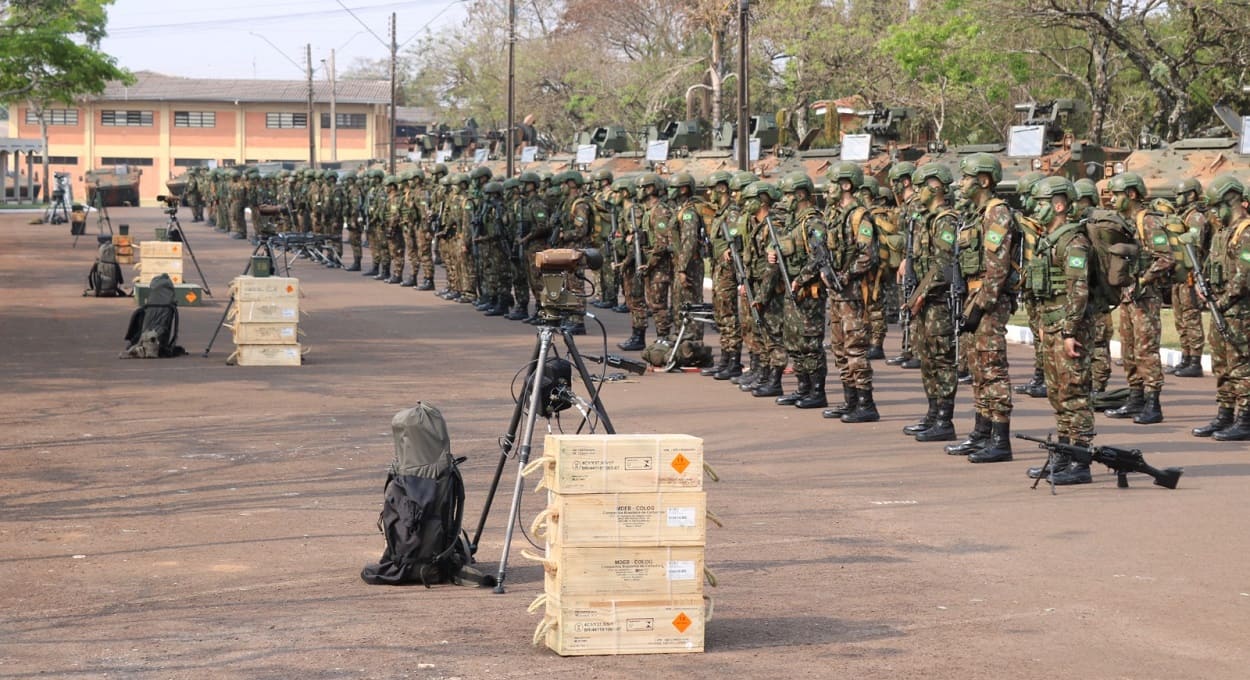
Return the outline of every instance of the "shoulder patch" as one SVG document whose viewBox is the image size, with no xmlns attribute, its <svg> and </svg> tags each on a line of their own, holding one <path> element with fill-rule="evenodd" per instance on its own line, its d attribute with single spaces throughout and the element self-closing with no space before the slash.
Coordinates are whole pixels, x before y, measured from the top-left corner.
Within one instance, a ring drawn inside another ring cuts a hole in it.
<svg viewBox="0 0 1250 680">
<path fill-rule="evenodd" d="M 661 221 L 655 224 L 656 228 L 657 229 L 666 229 L 667 225 L 665 221 Z"/>
<path fill-rule="evenodd" d="M 1152 238 L 1153 244 L 1160 246 L 1165 245 L 1167 241 L 1167 237 L 1163 234 L 1155 234 Z"/>
<path fill-rule="evenodd" d="M 820 229 L 812 229 L 810 234 L 810 238 L 817 239 L 823 239 L 824 235 L 824 231 Z"/>
<path fill-rule="evenodd" d="M 1250 262 L 1250 251 L 1246 251 L 1242 250 L 1239 255 L 1240 259 L 1247 262 Z"/>
<path fill-rule="evenodd" d="M 940 234 L 940 239 L 945 242 L 949 244 L 953 244 L 955 240 L 955 235 L 953 231 L 943 230 Z"/>
<path fill-rule="evenodd" d="M 729 227 L 729 233 L 731 237 L 735 237 L 739 234 L 739 230 L 735 227 L 731 227 L 730 229 Z"/>
<path fill-rule="evenodd" d="M 1074 269 L 1084 269 L 1086 265 L 1086 258 L 1081 256 L 1074 256 L 1076 255 L 1068 257 L 1067 266 Z"/>
<path fill-rule="evenodd" d="M 696 215 L 694 212 L 695 211 L 687 210 L 682 213 L 682 219 L 687 221 L 691 221 L 695 219 Z"/>
<path fill-rule="evenodd" d="M 996 245 L 1000 245 L 1003 239 L 1003 234 L 999 232 L 994 230 L 990 230 L 986 235 L 986 241 L 991 244 Z"/>
<path fill-rule="evenodd" d="M 859 231 L 859 235 L 866 237 L 871 237 L 873 234 L 873 229 L 871 224 L 864 223 L 860 226 Z"/>
</svg>

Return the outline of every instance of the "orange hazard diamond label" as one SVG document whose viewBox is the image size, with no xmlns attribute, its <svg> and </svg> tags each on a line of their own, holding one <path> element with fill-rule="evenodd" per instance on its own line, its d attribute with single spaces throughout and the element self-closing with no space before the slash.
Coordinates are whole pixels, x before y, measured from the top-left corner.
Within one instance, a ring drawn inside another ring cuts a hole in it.
<svg viewBox="0 0 1250 680">
<path fill-rule="evenodd" d="M 679 453 L 672 461 L 670 465 L 680 474 L 690 465 L 690 461 L 683 455 Z"/>
<path fill-rule="evenodd" d="M 291 285 L 289 283 L 286 288 L 286 292 L 289 294 L 294 292 L 295 288 Z"/>
<path fill-rule="evenodd" d="M 672 625 L 680 632 L 684 633 L 688 627 L 692 624 L 692 620 L 684 613 L 679 613 L 677 617 L 672 621 Z"/>
<path fill-rule="evenodd" d="M 193 292 L 189 292 L 183 297 L 190 303 L 194 303 L 198 299 L 196 294 Z"/>
</svg>

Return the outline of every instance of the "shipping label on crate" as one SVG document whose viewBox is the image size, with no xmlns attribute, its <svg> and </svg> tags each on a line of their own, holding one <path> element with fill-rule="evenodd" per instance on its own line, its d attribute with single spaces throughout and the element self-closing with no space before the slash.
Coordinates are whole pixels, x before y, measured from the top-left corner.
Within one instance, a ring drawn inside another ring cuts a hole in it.
<svg viewBox="0 0 1250 680">
<path fill-rule="evenodd" d="M 704 548 L 700 546 L 619 548 L 550 546 L 544 566 L 546 591 L 549 596 L 564 599 L 571 597 L 669 597 L 702 595 L 704 579 Z"/>
<path fill-rule="evenodd" d="M 183 243 L 170 241 L 144 241 L 140 243 L 140 254 L 142 259 L 146 260 L 150 258 L 182 258 L 183 254 Z"/>
<path fill-rule="evenodd" d="M 236 302 L 231 312 L 231 318 L 241 322 L 286 323 L 297 323 L 299 315 L 298 298 L 285 298 L 284 299 L 257 301 L 248 301 Z"/>
<path fill-rule="evenodd" d="M 260 301 L 291 298 L 297 298 L 299 294 L 299 279 L 291 277 L 264 277 L 238 276 L 231 282 L 231 291 L 237 301 Z"/>
<path fill-rule="evenodd" d="M 706 540 L 706 493 L 701 491 L 687 492 L 666 492 L 605 494 L 549 494 L 548 508 L 539 515 L 534 527 L 540 534 L 544 532 L 549 545 L 576 547 L 651 546 L 702 546 Z"/>
<path fill-rule="evenodd" d="M 704 646 L 706 617 L 703 597 L 678 597 L 670 599 L 590 599 L 578 598 L 567 600 L 548 599 L 545 612 L 548 630 L 544 639 L 548 647 L 560 655 L 594 655 L 703 652 Z"/>
<path fill-rule="evenodd" d="M 145 257 L 138 263 L 134 264 L 134 269 L 141 272 L 147 276 L 152 277 L 161 273 L 180 274 L 184 273 L 184 264 L 182 258 L 169 258 Z"/>
<path fill-rule="evenodd" d="M 544 445 L 544 486 L 557 493 L 571 494 L 681 490 L 702 490 L 703 466 L 703 439 L 687 435 L 547 435 Z"/>
<path fill-rule="evenodd" d="M 235 345 L 289 345 L 298 343 L 298 326 L 294 323 L 262 323 L 244 322 L 233 325 L 233 337 Z"/>
</svg>

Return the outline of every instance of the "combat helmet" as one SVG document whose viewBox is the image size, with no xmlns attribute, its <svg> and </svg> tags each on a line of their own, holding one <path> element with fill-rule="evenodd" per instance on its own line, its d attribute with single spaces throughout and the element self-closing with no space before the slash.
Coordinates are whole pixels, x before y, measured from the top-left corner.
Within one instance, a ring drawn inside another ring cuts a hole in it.
<svg viewBox="0 0 1250 680">
<path fill-rule="evenodd" d="M 1035 196 L 1034 189 L 1041 181 L 1047 177 L 1045 174 L 1039 171 L 1031 171 L 1021 176 L 1017 181 L 1017 195 L 1020 197 L 1022 206 L 1026 212 L 1032 212 Z"/>
<path fill-rule="evenodd" d="M 1090 200 L 1091 204 L 1096 205 L 1099 203 L 1099 193 L 1096 185 L 1091 179 L 1085 178 L 1081 178 L 1074 182 L 1075 195 L 1077 200 L 1084 198 Z"/>
<path fill-rule="evenodd" d="M 901 161 L 892 165 L 888 173 L 888 181 L 892 184 L 896 184 L 904 178 L 913 178 L 917 168 L 915 164 L 909 161 Z"/>
<path fill-rule="evenodd" d="M 469 179 L 476 181 L 484 178 L 488 181 L 492 176 L 492 172 L 490 168 L 484 165 L 480 165 L 472 169 L 469 174 Z"/>
<path fill-rule="evenodd" d="M 936 178 L 945 186 L 952 184 L 954 180 L 950 167 L 942 163 L 930 162 L 922 165 L 913 172 L 912 179 L 914 185 L 924 184 L 930 178 Z"/>
<path fill-rule="evenodd" d="M 432 167 L 431 172 L 436 178 L 442 176 L 447 175 L 449 171 L 447 166 L 445 163 L 439 162 Z"/>
<path fill-rule="evenodd" d="M 831 186 L 840 186 L 840 181 L 844 179 L 850 181 L 852 191 L 858 191 L 864 182 L 864 176 L 863 169 L 856 163 L 848 161 L 842 161 L 832 166 L 827 173 L 827 178 Z"/>
<path fill-rule="evenodd" d="M 489 181 L 483 186 L 482 193 L 489 195 L 495 195 L 502 194 L 504 189 L 503 184 L 497 181 Z"/>
<path fill-rule="evenodd" d="M 714 188 L 719 184 L 724 183 L 728 188 L 730 185 L 734 175 L 728 171 L 723 170 L 719 170 L 712 173 L 707 177 L 706 184 L 709 188 Z"/>
<path fill-rule="evenodd" d="M 591 181 L 597 184 L 603 181 L 612 182 L 614 179 L 613 173 L 607 168 L 599 168 L 592 173 L 590 177 Z"/>
<path fill-rule="evenodd" d="M 960 172 L 966 176 L 977 176 L 983 173 L 990 175 L 992 183 L 996 185 L 1002 181 L 1002 166 L 999 160 L 991 154 L 981 152 L 971 154 L 963 158 L 960 163 Z"/>
<path fill-rule="evenodd" d="M 520 188 L 521 182 L 516 178 L 507 178 L 502 184 L 502 188 L 506 191 L 514 191 Z"/>
<path fill-rule="evenodd" d="M 524 171 L 517 178 L 521 185 L 528 184 L 532 184 L 536 186 L 540 183 L 540 178 L 537 173 L 530 171 Z"/>
<path fill-rule="evenodd" d="M 768 196 L 773 204 L 781 200 L 781 193 L 775 185 L 771 183 L 760 181 L 755 181 L 742 190 L 741 198 L 745 199 L 758 198 L 762 196 Z"/>
<path fill-rule="evenodd" d="M 692 174 L 685 172 L 679 172 L 672 176 L 668 183 L 670 188 L 676 188 L 687 187 L 693 195 L 696 188 L 696 182 Z"/>
<path fill-rule="evenodd" d="M 585 181 L 584 177 L 579 171 L 570 169 L 562 172 L 553 177 L 552 181 L 553 185 L 562 185 L 570 181 L 574 182 L 576 186 L 580 187 L 584 185 Z"/>
<path fill-rule="evenodd" d="M 1031 196 L 1035 199 L 1048 199 L 1060 194 L 1066 196 L 1070 202 L 1075 202 L 1077 195 L 1076 189 L 1072 182 L 1063 176 L 1048 176 L 1036 181 L 1031 190 Z"/>
<path fill-rule="evenodd" d="M 610 189 L 614 192 L 619 191 L 625 191 L 632 194 L 635 189 L 634 179 L 631 177 L 622 177 L 614 179 Z"/>
<path fill-rule="evenodd" d="M 1127 190 L 1131 188 L 1138 192 L 1138 199 L 1143 200 L 1147 197 L 1147 191 L 1144 181 L 1140 175 L 1133 172 L 1125 172 L 1114 176 L 1108 181 L 1108 190 L 1113 193 L 1127 193 Z"/>
<path fill-rule="evenodd" d="M 729 185 L 731 191 L 738 191 L 740 192 L 752 183 L 760 180 L 754 173 L 747 171 L 736 171 L 733 175 Z"/>
<path fill-rule="evenodd" d="M 641 175 L 635 182 L 636 188 L 640 191 L 650 186 L 655 187 L 658 195 L 662 190 L 664 185 L 662 180 L 659 175 L 653 172 L 648 172 Z"/>
<path fill-rule="evenodd" d="M 1201 199 L 1203 192 L 1201 183 L 1195 178 L 1185 178 L 1176 184 L 1175 193 L 1178 207 L 1183 207 Z M 1194 194 L 1192 199 L 1186 198 L 1186 194 Z"/>
<path fill-rule="evenodd" d="M 1245 185 L 1232 174 L 1226 173 L 1216 177 L 1211 181 L 1206 189 L 1206 199 L 1208 204 L 1214 206 L 1224 202 L 1226 197 L 1230 192 L 1234 192 L 1240 197 L 1244 197 L 1246 192 Z"/>
<path fill-rule="evenodd" d="M 803 171 L 794 171 L 784 176 L 781 180 L 778 186 L 779 191 L 784 194 L 794 193 L 800 189 L 806 190 L 809 196 L 814 193 L 814 185 L 810 178 Z"/>
<path fill-rule="evenodd" d="M 860 191 L 867 192 L 870 196 L 874 198 L 877 196 L 880 186 L 875 177 L 869 176 L 865 176 L 859 188 Z"/>
</svg>

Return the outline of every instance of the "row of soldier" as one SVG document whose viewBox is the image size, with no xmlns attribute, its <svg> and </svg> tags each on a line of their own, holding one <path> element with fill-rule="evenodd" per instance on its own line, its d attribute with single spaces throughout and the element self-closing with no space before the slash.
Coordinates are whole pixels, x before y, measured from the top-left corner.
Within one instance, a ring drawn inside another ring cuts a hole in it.
<svg viewBox="0 0 1250 680">
<path fill-rule="evenodd" d="M 360 269 L 362 232 L 368 232 L 374 266 L 365 274 L 425 290 L 434 288 L 434 252 L 442 252 L 449 280 L 442 297 L 476 303 L 485 314 L 537 321 L 527 303 L 542 289 L 532 256 L 546 247 L 602 247 L 611 263 L 599 276 L 600 306 L 630 312 L 633 332 L 622 349 L 643 350 L 649 322 L 660 338 L 671 337 L 676 314 L 686 302 L 702 302 L 704 257 L 711 257 L 713 303 L 721 344 L 721 358 L 703 374 L 738 383 L 742 389 L 851 423 L 876 421 L 870 359 L 882 358 L 886 300 L 892 289 L 908 293 L 900 307 L 909 323 L 904 357 L 918 362 L 930 408 L 921 422 L 904 429 L 920 441 L 952 441 L 956 364 L 970 368 L 977 416 L 970 436 L 946 450 L 975 462 L 1009 461 L 1012 394 L 1007 373 L 1005 324 L 1022 301 L 1036 339 L 1034 379 L 1016 390 L 1050 398 L 1059 420 L 1060 437 L 1083 445 L 1094 437 L 1089 395 L 1104 392 L 1110 375 L 1111 307 L 1118 303 L 1129 398 L 1107 414 L 1148 424 L 1162 421 L 1159 311 L 1169 287 L 1185 352 L 1176 376 L 1200 375 L 1204 339 L 1193 267 L 1173 247 L 1183 233 L 1215 289 L 1224 289 L 1235 262 L 1220 263 L 1236 250 L 1217 248 L 1218 212 L 1207 208 L 1224 200 L 1189 179 L 1177 187 L 1177 202 L 1149 201 L 1141 178 L 1127 172 L 1109 181 L 1113 210 L 1134 226 L 1140 246 L 1139 281 L 1120 300 L 1088 302 L 1063 325 L 1060 310 L 1074 295 L 1059 284 L 1059 269 L 1028 273 L 1056 251 L 1047 230 L 1054 205 L 1066 202 L 1061 224 L 1078 223 L 1099 205 L 1097 188 L 1088 180 L 1069 182 L 1036 174 L 1020 178 L 1014 206 L 994 194 L 1002 171 L 995 157 L 977 153 L 962 160 L 958 182 L 945 165 L 897 163 L 889 173 L 890 187 L 879 187 L 853 162 L 833 165 L 823 198 L 806 175 L 797 172 L 772 185 L 748 173 L 715 172 L 706 180 L 704 196 L 693 177 L 682 172 L 666 180 L 653 173 L 616 179 L 602 169 L 586 181 L 576 170 L 545 177 L 530 172 L 496 183 L 486 167 L 450 174 L 443 164 L 390 177 L 376 170 L 349 176 L 335 191 L 336 172 L 305 171 L 277 178 L 277 186 L 252 194 L 254 205 L 271 196 L 281 205 L 276 227 L 350 233 L 354 269 Z M 1227 328 L 1211 339 L 1220 394 L 1217 418 L 1194 435 L 1236 440 L 1250 437 L 1244 406 L 1236 352 L 1243 346 Z M 843 388 L 843 404 L 827 409 L 825 346 L 831 347 Z M 216 200 L 218 221 L 238 216 L 232 187 L 250 180 L 227 178 L 227 201 Z M 1048 340 L 1076 342 L 1049 376 Z M 1083 362 L 1091 373 L 1083 399 L 1069 389 Z M 787 394 L 780 385 L 787 364 L 794 369 L 798 389 Z M 572 314 L 567 323 L 582 333 L 581 316 Z M 626 304 L 616 305 L 618 283 Z"/>
</svg>

